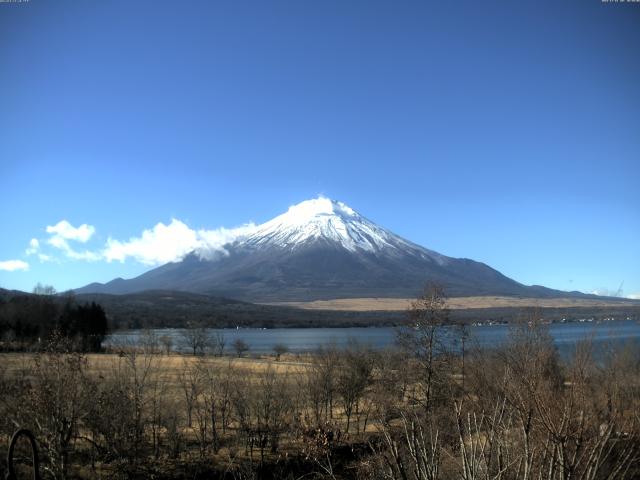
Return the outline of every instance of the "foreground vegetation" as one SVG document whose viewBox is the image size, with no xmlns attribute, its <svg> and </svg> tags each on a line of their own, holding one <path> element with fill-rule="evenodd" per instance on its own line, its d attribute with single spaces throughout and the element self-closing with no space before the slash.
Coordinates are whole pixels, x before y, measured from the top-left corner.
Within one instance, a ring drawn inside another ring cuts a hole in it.
<svg viewBox="0 0 640 480">
<path fill-rule="evenodd" d="M 33 431 L 40 445 L 41 471 L 44 478 L 343 478 L 416 480 L 457 479 L 590 479 L 637 478 L 640 474 L 640 350 L 632 347 L 595 357 L 588 342 L 578 345 L 571 360 L 562 363 L 545 328 L 533 313 L 512 329 L 508 343 L 493 350 L 469 350 L 466 329 L 459 328 L 460 350 L 455 354 L 444 350 L 439 332 L 448 315 L 439 289 L 429 290 L 411 306 L 411 327 L 400 332 L 397 350 L 373 351 L 356 343 L 342 351 L 328 346 L 311 355 L 294 356 L 278 351 L 273 358 L 244 358 L 202 355 L 171 355 L 151 336 L 135 347 L 123 346 L 112 354 L 87 354 L 71 350 L 67 337 L 52 335 L 43 352 L 3 354 L 0 370 L 0 448 L 6 450 L 11 433 L 21 426 Z M 24 445 L 18 463 L 28 471 Z"/>
</svg>

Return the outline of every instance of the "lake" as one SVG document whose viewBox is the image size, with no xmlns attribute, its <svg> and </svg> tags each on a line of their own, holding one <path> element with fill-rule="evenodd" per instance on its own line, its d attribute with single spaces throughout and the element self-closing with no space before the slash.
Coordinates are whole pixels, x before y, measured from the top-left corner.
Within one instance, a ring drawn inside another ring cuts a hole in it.
<svg viewBox="0 0 640 480">
<path fill-rule="evenodd" d="M 211 334 L 222 333 L 226 341 L 226 351 L 231 352 L 231 343 L 237 339 L 242 339 L 250 346 L 250 353 L 258 354 L 271 353 L 275 344 L 285 344 L 291 352 L 305 352 L 312 351 L 323 345 L 332 344 L 342 348 L 352 341 L 379 349 L 391 346 L 396 342 L 396 328 L 389 327 L 351 328 L 292 328 L 270 329 L 208 329 Z M 562 356 L 569 356 L 578 342 L 590 338 L 593 342 L 595 351 L 602 351 L 609 346 L 620 347 L 631 341 L 640 346 L 640 323 L 633 320 L 611 320 L 613 321 L 556 323 L 549 325 L 550 333 Z M 487 325 L 483 326 L 470 326 L 468 345 L 476 345 L 484 347 L 498 346 L 508 338 L 510 325 Z M 107 338 L 105 345 L 113 345 L 137 343 L 142 333 L 141 330 L 116 331 Z M 159 336 L 167 335 L 173 338 L 174 350 L 188 351 L 182 337 L 183 329 L 157 329 L 153 332 Z M 453 327 L 447 327 L 448 342 L 452 348 L 456 348 L 459 335 Z"/>
</svg>

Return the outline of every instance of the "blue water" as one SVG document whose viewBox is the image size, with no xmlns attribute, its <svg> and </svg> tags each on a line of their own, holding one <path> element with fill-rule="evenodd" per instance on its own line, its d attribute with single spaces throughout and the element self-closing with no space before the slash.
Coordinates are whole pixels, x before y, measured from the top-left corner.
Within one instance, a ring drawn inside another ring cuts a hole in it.
<svg viewBox="0 0 640 480">
<path fill-rule="evenodd" d="M 275 344 L 285 344 L 291 352 L 303 352 L 312 351 L 323 345 L 333 344 L 338 347 L 343 347 L 354 341 L 378 349 L 393 346 L 396 341 L 397 329 L 390 327 L 350 328 L 292 328 L 270 329 L 209 329 L 211 334 L 223 333 L 226 343 L 226 352 L 232 352 L 231 343 L 237 339 L 243 339 L 250 347 L 250 354 L 271 353 Z M 640 349 L 640 323 L 633 320 L 613 320 L 615 321 L 557 323 L 549 326 L 549 331 L 561 355 L 566 356 L 571 354 L 577 343 L 583 340 L 592 340 L 595 351 L 602 351 L 608 347 L 617 348 L 630 343 Z M 498 346 L 507 339 L 510 327 L 506 325 L 494 325 L 490 326 L 469 326 L 467 345 L 485 347 Z M 133 344 L 138 343 L 142 330 L 129 330 L 112 333 L 107 339 L 106 345 Z M 158 337 L 165 335 L 173 337 L 173 350 L 188 351 L 182 337 L 182 329 L 157 329 L 153 331 Z M 460 335 L 450 326 L 447 330 L 448 341 L 451 347 L 455 349 Z"/>
</svg>

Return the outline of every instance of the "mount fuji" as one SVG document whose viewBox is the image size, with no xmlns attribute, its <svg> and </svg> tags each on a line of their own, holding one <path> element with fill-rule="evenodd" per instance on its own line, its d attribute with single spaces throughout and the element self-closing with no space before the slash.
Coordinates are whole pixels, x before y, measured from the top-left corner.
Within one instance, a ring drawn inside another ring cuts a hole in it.
<svg viewBox="0 0 640 480">
<path fill-rule="evenodd" d="M 224 250 L 213 258 L 194 251 L 179 261 L 166 264 L 130 280 L 116 279 L 105 284 L 94 283 L 78 289 L 76 293 L 100 293 L 121 294 L 152 290 L 174 290 L 228 297 L 254 302 L 276 302 L 378 297 L 389 298 L 414 298 L 428 281 L 444 285 L 448 296 L 483 296 L 488 295 L 538 297 L 552 297 L 583 296 L 575 292 L 571 294 L 538 286 L 524 286 L 485 264 L 468 259 L 448 257 L 413 243 L 372 222 L 343 203 L 324 198 L 316 198 L 290 207 L 287 212 L 251 229 L 247 233 L 224 246 Z"/>
</svg>

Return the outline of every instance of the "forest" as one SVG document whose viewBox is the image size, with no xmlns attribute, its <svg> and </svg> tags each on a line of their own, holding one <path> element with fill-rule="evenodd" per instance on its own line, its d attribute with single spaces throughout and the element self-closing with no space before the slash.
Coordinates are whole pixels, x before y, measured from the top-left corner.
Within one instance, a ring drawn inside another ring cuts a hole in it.
<svg viewBox="0 0 640 480">
<path fill-rule="evenodd" d="M 51 288 L 38 285 L 34 290 L 34 294 L 22 294 L 0 297 L 0 351 L 43 350 L 54 336 L 66 339 L 75 351 L 94 352 L 100 351 L 102 343 L 109 330 L 109 323 L 103 307 L 95 302 L 80 302 L 72 293 L 57 297 Z"/>
</svg>

